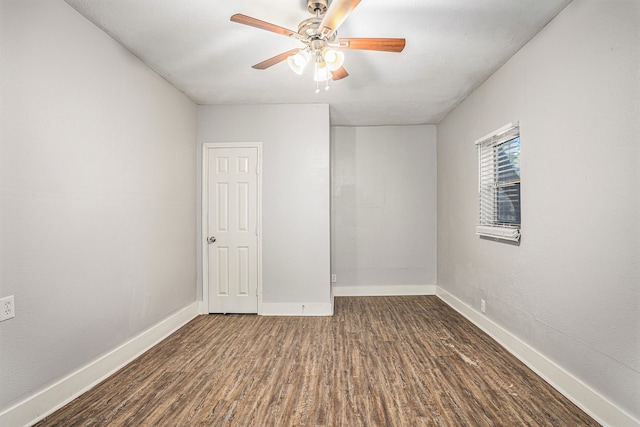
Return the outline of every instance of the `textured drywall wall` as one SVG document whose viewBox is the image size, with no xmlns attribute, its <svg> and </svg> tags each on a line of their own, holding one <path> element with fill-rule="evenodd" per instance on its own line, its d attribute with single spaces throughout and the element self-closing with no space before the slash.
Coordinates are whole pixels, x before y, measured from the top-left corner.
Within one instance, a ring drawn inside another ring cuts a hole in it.
<svg viewBox="0 0 640 427">
<path fill-rule="evenodd" d="M 195 301 L 195 172 L 196 108 L 192 102 L 62 1 L 36 0 L 3 0 L 0 4 L 0 209 L 0 296 L 15 295 L 16 318 L 0 323 L 0 412 L 113 349 L 179 309 Z"/>
<path fill-rule="evenodd" d="M 636 419 L 640 419 L 640 224 L 639 217 L 640 123 L 640 2 L 628 0 L 610 1 L 576 0 L 495 74 L 438 125 L 438 285 L 479 311 L 481 297 L 487 301 L 486 316 L 519 337 Z M 474 140 L 511 121 L 521 121 L 522 241 L 519 247 L 479 238 L 473 233 L 477 218 L 477 161 Z"/>
<path fill-rule="evenodd" d="M 330 304 L 329 153 L 329 112 L 327 104 L 311 105 L 214 106 L 198 106 L 198 155 L 202 156 L 202 143 L 227 142 L 263 142 L 262 185 L 262 284 L 264 303 L 311 303 Z M 198 283 L 202 284 L 201 271 L 202 257 L 199 253 Z"/>
<path fill-rule="evenodd" d="M 395 288 L 399 294 L 408 286 L 414 290 L 436 284 L 436 173 L 436 126 L 332 127 L 332 271 L 338 278 L 334 286 L 337 292 L 348 287 L 352 293 L 393 293 Z"/>
</svg>

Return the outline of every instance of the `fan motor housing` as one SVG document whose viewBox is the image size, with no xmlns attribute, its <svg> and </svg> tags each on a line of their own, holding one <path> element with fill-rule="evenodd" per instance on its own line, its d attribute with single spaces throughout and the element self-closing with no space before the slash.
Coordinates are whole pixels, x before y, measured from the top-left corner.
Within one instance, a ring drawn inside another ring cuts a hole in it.
<svg viewBox="0 0 640 427">
<path fill-rule="evenodd" d="M 326 10 L 327 10 L 328 0 L 308 0 L 308 11 L 313 14 L 316 15 L 317 12 L 319 16 L 325 14 Z"/>
<path fill-rule="evenodd" d="M 322 21 L 320 18 L 313 17 L 302 21 L 298 27 L 298 32 L 304 39 L 308 40 L 319 39 L 321 38 L 327 42 L 332 43 L 336 40 L 337 32 L 335 32 L 329 37 L 321 37 L 320 33 L 318 30 Z"/>
<path fill-rule="evenodd" d="M 303 20 L 298 27 L 298 33 L 304 37 L 311 38 L 318 34 L 318 29 L 321 22 L 321 19 L 314 17 Z"/>
</svg>

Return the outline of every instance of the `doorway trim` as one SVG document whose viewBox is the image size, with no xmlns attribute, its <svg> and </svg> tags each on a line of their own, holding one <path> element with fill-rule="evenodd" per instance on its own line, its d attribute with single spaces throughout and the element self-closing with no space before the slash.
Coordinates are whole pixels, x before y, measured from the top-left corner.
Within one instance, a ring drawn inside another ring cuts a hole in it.
<svg viewBox="0 0 640 427">
<path fill-rule="evenodd" d="M 202 154 L 201 191 L 201 229 L 202 267 L 202 291 L 203 303 L 206 313 L 210 313 L 209 304 L 209 281 L 208 274 L 209 264 L 207 236 L 208 226 L 208 178 L 209 166 L 207 153 L 209 149 L 224 148 L 257 148 L 257 259 L 257 314 L 261 316 L 263 309 L 262 274 L 262 142 L 217 142 L 215 143 L 203 143 Z"/>
</svg>

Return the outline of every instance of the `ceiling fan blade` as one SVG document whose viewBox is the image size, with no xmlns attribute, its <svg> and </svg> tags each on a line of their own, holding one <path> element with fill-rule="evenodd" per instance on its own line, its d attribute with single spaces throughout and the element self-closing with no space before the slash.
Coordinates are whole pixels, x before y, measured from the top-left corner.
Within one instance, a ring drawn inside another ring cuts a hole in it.
<svg viewBox="0 0 640 427">
<path fill-rule="evenodd" d="M 395 52 L 401 52 L 404 48 L 407 41 L 403 38 L 340 38 L 340 48 L 356 49 Z"/>
<path fill-rule="evenodd" d="M 330 5 L 319 27 L 319 31 L 323 36 L 328 37 L 336 31 L 342 23 L 346 20 L 349 15 L 355 8 L 359 4 L 361 0 L 333 0 Z"/>
<path fill-rule="evenodd" d="M 235 14 L 229 19 L 233 22 L 255 27 L 261 29 L 279 34 L 289 37 L 291 37 L 298 34 L 293 31 L 282 27 L 254 18 L 241 14 Z"/>
<path fill-rule="evenodd" d="M 272 66 L 285 60 L 290 56 L 296 53 L 302 49 L 297 48 L 280 54 L 259 63 L 252 66 L 252 68 L 262 70 Z"/>
<path fill-rule="evenodd" d="M 331 72 L 332 76 L 332 78 L 334 81 L 339 80 L 348 76 L 349 75 L 345 68 L 343 67 L 341 67 L 336 70 Z"/>
</svg>

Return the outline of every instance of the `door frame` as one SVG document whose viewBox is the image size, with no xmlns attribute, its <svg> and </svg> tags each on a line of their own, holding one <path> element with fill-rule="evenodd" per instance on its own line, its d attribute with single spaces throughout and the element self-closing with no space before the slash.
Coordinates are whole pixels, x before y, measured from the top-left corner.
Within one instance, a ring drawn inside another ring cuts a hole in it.
<svg viewBox="0 0 640 427">
<path fill-rule="evenodd" d="M 203 304 L 206 309 L 206 314 L 210 313 L 209 302 L 209 280 L 208 276 L 209 266 L 209 259 L 208 252 L 209 244 L 207 243 L 208 235 L 208 184 L 209 162 L 208 150 L 217 148 L 221 149 L 228 148 L 257 148 L 257 259 L 257 314 L 261 316 L 263 303 L 262 280 L 262 142 L 217 142 L 215 143 L 203 143 L 202 154 L 201 193 L 201 233 L 202 257 L 202 287 Z"/>
</svg>

